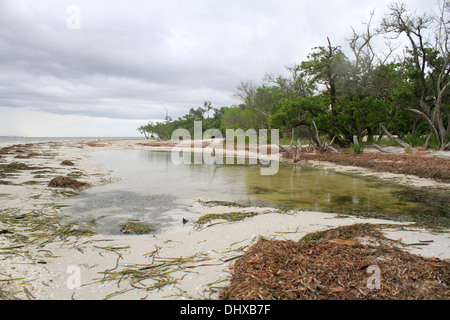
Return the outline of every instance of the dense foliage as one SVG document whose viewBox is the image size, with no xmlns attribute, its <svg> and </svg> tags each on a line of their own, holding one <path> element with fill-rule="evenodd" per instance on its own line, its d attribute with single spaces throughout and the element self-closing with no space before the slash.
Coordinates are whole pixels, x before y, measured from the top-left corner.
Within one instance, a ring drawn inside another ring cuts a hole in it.
<svg viewBox="0 0 450 320">
<path fill-rule="evenodd" d="M 192 110 L 176 121 L 167 116 L 164 122 L 150 123 L 137 129 L 147 137 L 154 135 L 162 139 L 170 139 L 173 129 L 184 128 L 193 131 L 194 121 L 202 121 L 203 131 L 211 128 L 220 129 L 225 137 L 225 129 L 265 129 L 278 128 L 283 138 L 309 139 L 318 131 L 321 137 L 330 140 L 342 147 L 349 147 L 356 139 L 360 142 L 364 136 L 370 141 L 375 134 L 379 137 L 385 133 L 381 125 L 388 131 L 412 145 L 422 144 L 442 149 L 449 148 L 450 118 L 450 57 L 448 44 L 450 21 L 450 1 L 439 4 L 438 14 L 420 14 L 407 10 L 405 4 L 392 4 L 389 12 L 376 27 L 372 27 L 373 12 L 364 32 L 358 33 L 354 30 L 348 42 L 350 54 L 345 54 L 340 46 L 332 45 L 329 38 L 326 45 L 313 48 L 306 61 L 286 68 L 286 76 L 266 75 L 262 86 L 255 86 L 252 81 L 242 82 L 237 86 L 234 96 L 241 104 L 217 109 L 212 107 L 211 102 L 205 101 L 203 106 Z M 373 42 L 388 38 L 407 46 L 401 52 L 391 44 L 386 46 L 384 51 L 376 52 Z"/>
</svg>

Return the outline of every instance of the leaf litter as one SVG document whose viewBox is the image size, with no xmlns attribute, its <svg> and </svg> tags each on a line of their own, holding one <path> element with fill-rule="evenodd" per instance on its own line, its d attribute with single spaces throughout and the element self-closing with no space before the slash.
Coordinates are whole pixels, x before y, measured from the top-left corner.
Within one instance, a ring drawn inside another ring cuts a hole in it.
<svg viewBox="0 0 450 320">
<path fill-rule="evenodd" d="M 383 300 L 408 300 L 413 299 L 422 300 L 431 299 L 448 300 L 450 296 L 450 261 L 434 258 L 428 259 L 406 252 L 399 248 L 397 243 L 384 237 L 376 226 L 367 224 L 350 225 L 309 234 L 299 241 L 270 240 L 262 238 L 234 263 L 233 274 L 228 287 L 221 293 L 220 298 L 228 300 L 344 300 L 376 299 Z M 379 288 L 374 289 L 368 282 L 374 274 L 368 273 L 372 266 L 379 268 L 380 284 Z M 362 244 L 361 238 L 371 238 L 370 244 Z"/>
</svg>

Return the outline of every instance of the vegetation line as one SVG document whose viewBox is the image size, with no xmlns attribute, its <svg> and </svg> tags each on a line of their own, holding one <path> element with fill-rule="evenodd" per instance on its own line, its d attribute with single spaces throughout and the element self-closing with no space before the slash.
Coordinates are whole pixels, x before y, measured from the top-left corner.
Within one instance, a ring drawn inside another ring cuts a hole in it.
<svg viewBox="0 0 450 320">
<path fill-rule="evenodd" d="M 175 120 L 170 117 L 166 109 L 165 121 L 140 126 L 137 130 L 146 137 L 170 140 L 173 130 L 181 128 L 189 130 L 193 137 L 194 121 L 202 121 L 203 134 L 209 129 L 218 129 L 224 138 L 228 129 L 279 129 L 281 134 L 281 144 L 290 144 L 292 154 L 295 146 L 307 143 L 319 149 L 337 151 L 332 145 L 342 149 L 351 147 L 357 153 L 362 153 L 364 146 L 362 139 L 366 138 L 369 144 L 384 144 L 382 137 L 386 135 L 391 143 L 413 150 L 417 146 L 442 150 L 449 149 L 450 119 L 450 72 L 449 21 L 450 6 L 445 2 L 429 13 L 420 14 L 407 8 L 406 3 L 392 3 L 378 24 L 374 24 L 374 11 L 366 23 L 366 28 L 359 32 L 353 27 L 345 47 L 341 44 L 334 44 L 330 38 L 321 46 L 313 48 L 306 60 L 286 67 L 286 75 L 265 74 L 262 85 L 257 85 L 252 81 L 240 82 L 233 95 L 240 104 L 214 108 L 210 101 L 205 101 L 202 107 L 191 108 L 189 113 Z M 378 41 L 388 37 L 394 41 L 384 47 L 378 46 Z M 396 50 L 396 46 L 403 48 L 402 35 L 407 39 L 405 51 Z"/>
</svg>

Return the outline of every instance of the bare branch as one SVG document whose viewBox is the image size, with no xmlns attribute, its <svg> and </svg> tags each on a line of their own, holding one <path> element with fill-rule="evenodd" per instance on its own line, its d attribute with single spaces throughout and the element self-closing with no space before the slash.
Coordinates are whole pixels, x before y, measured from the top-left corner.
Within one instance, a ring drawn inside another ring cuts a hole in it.
<svg viewBox="0 0 450 320">
<path fill-rule="evenodd" d="M 411 147 L 410 145 L 398 138 L 394 136 L 381 124 L 380 125 L 380 126 L 388 137 L 392 140 L 399 144 L 400 145 L 406 148 L 407 147 Z"/>
<path fill-rule="evenodd" d="M 240 101 L 245 104 L 249 103 L 251 104 L 253 100 L 253 97 L 257 89 L 252 80 L 243 82 L 242 80 L 240 83 L 236 88 L 235 92 L 233 92 L 232 97 L 233 98 Z"/>
</svg>

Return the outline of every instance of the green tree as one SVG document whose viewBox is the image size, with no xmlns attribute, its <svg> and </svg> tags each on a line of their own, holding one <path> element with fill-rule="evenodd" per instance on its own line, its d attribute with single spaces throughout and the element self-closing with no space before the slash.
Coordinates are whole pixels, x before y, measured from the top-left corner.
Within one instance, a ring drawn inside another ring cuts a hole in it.
<svg viewBox="0 0 450 320">
<path fill-rule="evenodd" d="M 303 75 L 312 86 L 314 86 L 321 96 L 321 109 L 327 109 L 327 112 L 323 112 L 318 121 L 322 130 L 330 136 L 336 136 L 336 140 L 342 147 L 348 147 L 353 140 L 353 136 L 357 136 L 359 140 L 365 135 L 372 135 L 373 131 L 376 130 L 377 124 L 383 121 L 385 117 L 384 110 L 384 105 L 372 98 L 368 92 L 361 87 L 361 78 L 369 71 L 362 71 L 360 61 L 351 61 L 341 50 L 339 46 L 332 46 L 329 38 L 327 47 L 316 47 L 312 53 L 308 56 L 308 60 L 301 63 L 300 67 L 303 71 Z"/>
</svg>

